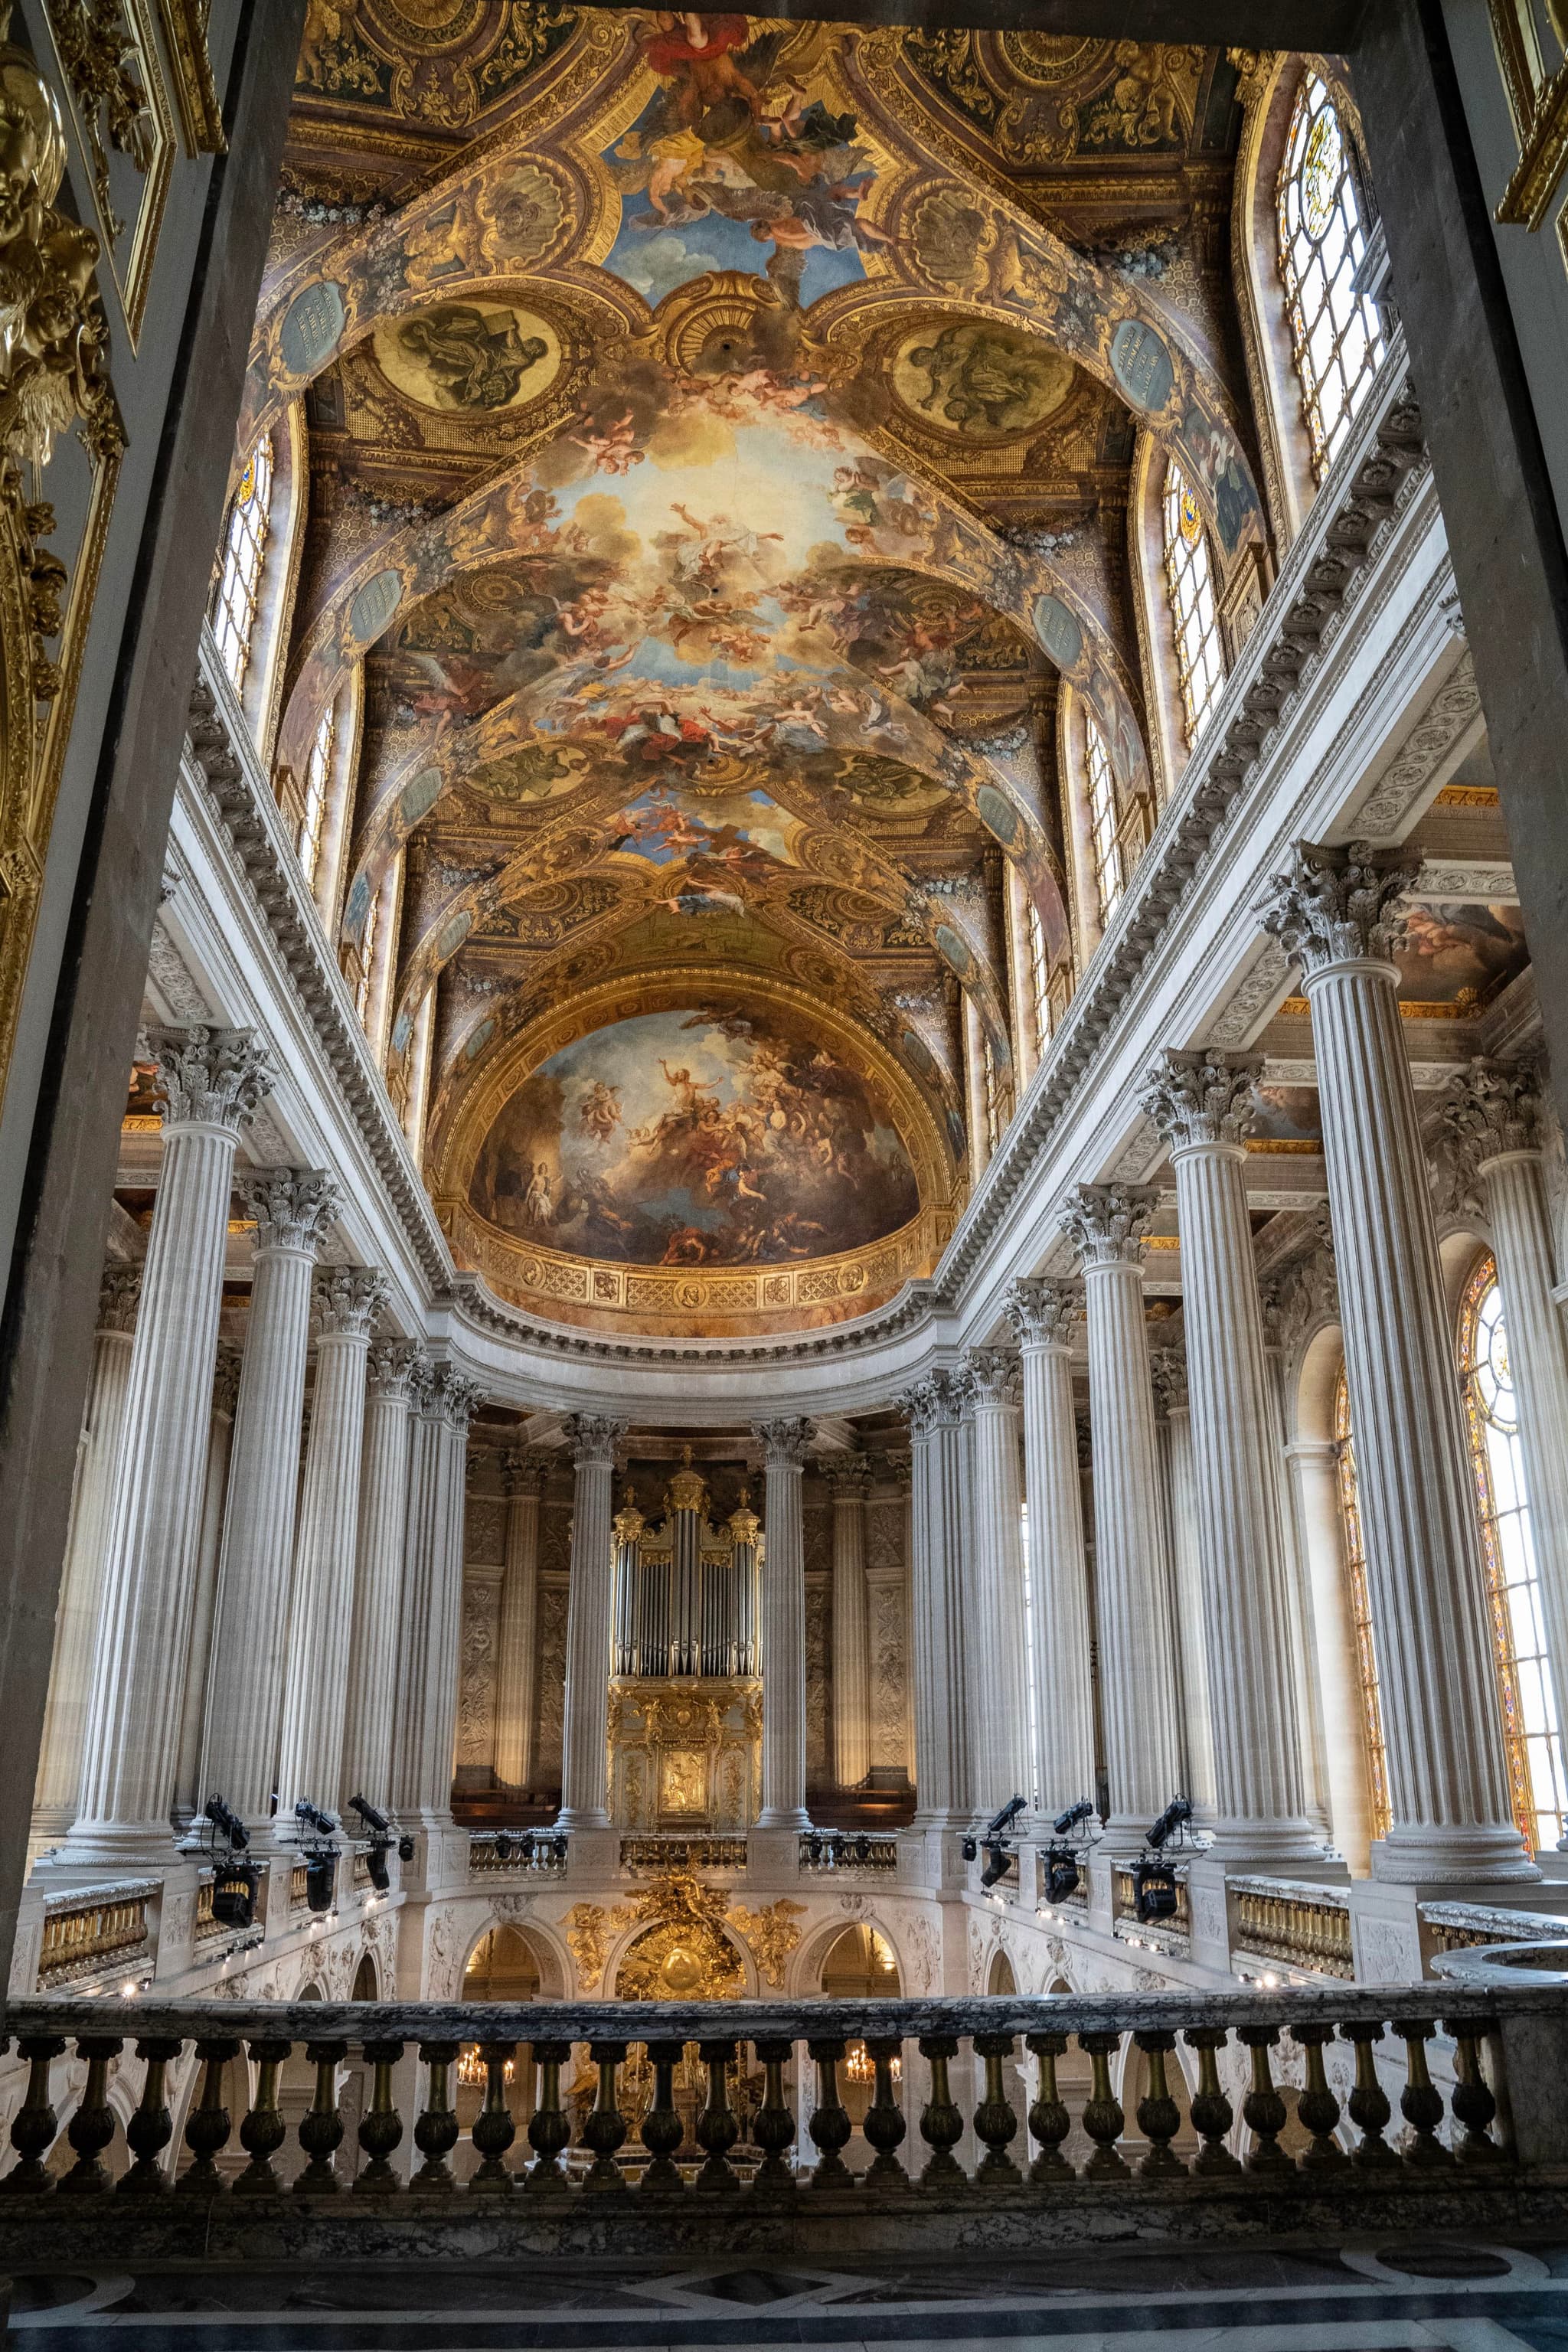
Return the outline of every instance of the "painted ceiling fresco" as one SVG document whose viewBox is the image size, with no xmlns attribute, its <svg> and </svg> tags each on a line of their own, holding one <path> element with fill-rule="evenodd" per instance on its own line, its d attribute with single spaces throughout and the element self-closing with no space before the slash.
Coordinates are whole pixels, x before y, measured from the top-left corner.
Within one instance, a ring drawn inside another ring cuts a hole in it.
<svg viewBox="0 0 1568 2352">
<path fill-rule="evenodd" d="M 580 9 L 548 0 L 310 0 L 279 215 L 251 355 L 242 440 L 304 400 L 312 499 L 276 758 L 302 774 L 323 710 L 363 676 L 363 777 L 336 916 L 350 971 L 401 872 L 386 1066 L 400 1101 L 435 990 L 424 1162 L 455 1246 L 531 1308 L 631 1328 L 764 1328 L 858 1312 L 932 1262 L 965 1196 L 964 1015 L 973 1007 L 1004 1099 L 1013 1085 L 1005 905 L 1021 883 L 1054 985 L 1074 969 L 1056 725 L 1065 685 L 1097 714 L 1123 798 L 1153 803 L 1126 554 L 1130 470 L 1140 432 L 1180 454 L 1226 567 L 1250 562 L 1265 533 L 1213 222 L 1226 207 L 1240 112 L 1226 53 L 1021 34 L 913 34 L 728 14 Z M 632 1267 L 668 1285 L 634 1310 Z"/>
</svg>

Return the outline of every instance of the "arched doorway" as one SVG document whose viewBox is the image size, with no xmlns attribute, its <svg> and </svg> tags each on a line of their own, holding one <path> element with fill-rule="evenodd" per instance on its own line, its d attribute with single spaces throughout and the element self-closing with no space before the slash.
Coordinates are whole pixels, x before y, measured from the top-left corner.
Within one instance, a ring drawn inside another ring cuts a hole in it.
<svg viewBox="0 0 1568 2352">
<path fill-rule="evenodd" d="M 537 1957 L 526 1937 L 510 1924 L 499 1924 L 485 1931 L 472 1949 L 465 1968 L 460 1996 L 465 2004 L 492 2002 L 514 2004 L 539 1999 L 542 1975 Z M 461 2046 L 456 2072 L 455 2104 L 462 2137 L 451 2160 L 457 2177 L 466 2179 L 479 2161 L 471 2143 L 471 2128 L 483 2103 L 487 2072 L 479 2042 Z M 521 2043 L 507 2064 L 507 2104 L 521 2140 L 535 2102 L 535 2069 L 530 2046 Z"/>
<path fill-rule="evenodd" d="M 377 2000 L 379 1991 L 376 1967 L 373 1955 L 368 1951 L 363 1954 L 356 1969 L 350 1995 L 351 2000 L 356 2002 L 372 2002 Z"/>
<path fill-rule="evenodd" d="M 892 1947 L 877 1929 L 863 1924 L 846 1928 L 832 1943 L 820 1964 L 820 1984 L 826 1998 L 849 2000 L 900 1997 L 902 1983 Z M 873 2154 L 864 2137 L 863 2123 L 875 2094 L 875 2069 L 863 2041 L 850 2042 L 839 2074 L 840 2094 L 855 2131 L 843 2155 L 852 2171 L 867 2168 Z M 902 2061 L 895 2065 L 896 2082 L 902 2084 Z"/>
</svg>

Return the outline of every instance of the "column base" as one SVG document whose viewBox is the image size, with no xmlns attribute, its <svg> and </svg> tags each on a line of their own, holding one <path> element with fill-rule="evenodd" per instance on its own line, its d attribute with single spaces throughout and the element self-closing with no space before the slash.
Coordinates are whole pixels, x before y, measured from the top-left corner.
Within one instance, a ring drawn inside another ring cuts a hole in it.
<svg viewBox="0 0 1568 2352">
<path fill-rule="evenodd" d="M 38 1869 L 67 1870 L 111 1868 L 141 1871 L 171 1866 L 177 1855 L 176 1836 L 167 1821 L 129 1823 L 80 1822 L 73 1824 L 64 1842 L 37 1865 Z"/>
<path fill-rule="evenodd" d="M 814 1826 L 805 1807 L 794 1808 L 767 1807 L 763 1809 L 756 1818 L 752 1825 L 756 1829 L 807 1832 Z"/>
<path fill-rule="evenodd" d="M 563 1805 L 552 1826 L 556 1832 L 607 1830 L 613 1826 L 609 1812 L 602 1807 L 575 1807 Z"/>
<path fill-rule="evenodd" d="M 1370 1851 L 1371 1877 L 1375 1881 L 1401 1886 L 1419 1885 L 1431 1891 L 1447 1885 L 1456 1888 L 1492 1885 L 1540 1885 L 1543 1874 L 1526 1853 L 1518 1832 L 1510 1823 L 1450 1829 L 1397 1825 L 1384 1839 L 1373 1842 Z"/>
<path fill-rule="evenodd" d="M 1261 1822 L 1221 1817 L 1213 1823 L 1206 1858 L 1233 1871 L 1342 1880 L 1350 1874 L 1342 1860 L 1329 1860 L 1322 1841 L 1316 1836 L 1305 1820 Z"/>
</svg>

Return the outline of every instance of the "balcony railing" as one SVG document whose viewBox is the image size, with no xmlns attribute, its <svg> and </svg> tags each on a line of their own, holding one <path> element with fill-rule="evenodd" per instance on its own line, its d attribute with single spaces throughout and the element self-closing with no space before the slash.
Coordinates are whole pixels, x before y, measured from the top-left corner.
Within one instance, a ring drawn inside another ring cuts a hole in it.
<svg viewBox="0 0 1568 2352">
<path fill-rule="evenodd" d="M 816 1831 L 801 1834 L 799 1845 L 799 1867 L 813 1874 L 853 1870 L 889 1874 L 897 1872 L 899 1858 L 898 1840 L 895 1835 L 856 1832 Z"/>
<path fill-rule="evenodd" d="M 566 1868 L 567 1839 L 548 1832 L 502 1831 L 473 1832 L 469 1841 L 469 1875 L 475 1876 L 521 1873 L 562 1876 Z"/>
<path fill-rule="evenodd" d="M 158 1882 L 148 1880 L 83 1891 L 51 1900 L 45 1910 L 37 1980 L 39 1992 L 47 1992 L 110 1970 L 140 1965 L 151 1950 L 148 1904 L 158 1892 Z"/>
<path fill-rule="evenodd" d="M 645 1834 L 622 1837 L 619 1851 L 621 1867 L 629 1871 L 656 1873 L 669 1869 L 742 1871 L 749 1856 L 745 1833 L 733 1834 Z"/>
<path fill-rule="evenodd" d="M 1226 1887 L 1235 1896 L 1235 1922 L 1232 1937 L 1232 1967 L 1248 1958 L 1277 1961 L 1289 1968 L 1349 1981 L 1354 1975 L 1348 1891 L 1310 1884 L 1230 1877 Z M 1476 1942 L 1497 1939 L 1478 1935 Z"/>
</svg>

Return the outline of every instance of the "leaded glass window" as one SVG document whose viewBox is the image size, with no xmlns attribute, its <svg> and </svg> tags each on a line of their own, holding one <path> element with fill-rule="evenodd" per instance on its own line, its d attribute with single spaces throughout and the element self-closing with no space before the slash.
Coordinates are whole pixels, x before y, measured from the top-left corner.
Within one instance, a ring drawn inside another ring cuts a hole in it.
<svg viewBox="0 0 1568 2352">
<path fill-rule="evenodd" d="M 1321 78 L 1309 70 L 1298 90 L 1277 192 L 1279 262 L 1315 473 L 1321 478 L 1345 439 L 1353 417 L 1384 354 L 1385 339 L 1374 302 L 1353 283 L 1368 245 L 1361 202 L 1339 112 Z"/>
<path fill-rule="evenodd" d="M 1346 1375 L 1342 1365 L 1335 1393 L 1334 1434 L 1345 1571 L 1360 1690 L 1371 1836 L 1376 1840 L 1389 1833 L 1391 1815 L 1378 1671 L 1369 1596 L 1366 1563 Z"/>
<path fill-rule="evenodd" d="M 1176 657 L 1186 742 L 1190 748 L 1196 741 L 1223 688 L 1225 673 L 1207 535 L 1196 497 L 1173 459 L 1167 467 L 1163 508 L 1163 541 L 1168 601 Z"/>
<path fill-rule="evenodd" d="M 1048 964 L 1043 923 L 1033 899 L 1026 900 L 1030 991 L 1037 1052 L 1043 1052 L 1050 1037 L 1051 1024 L 1048 988 Z"/>
<path fill-rule="evenodd" d="M 1123 888 L 1121 849 L 1118 838 L 1114 785 L 1109 752 L 1094 714 L 1086 710 L 1086 763 L 1091 851 L 1097 898 L 1101 923 L 1107 921 Z"/>
<path fill-rule="evenodd" d="M 273 446 L 270 434 L 262 435 L 253 448 L 232 500 L 215 591 L 212 621 L 219 654 L 237 694 L 242 690 L 249 661 L 268 541 L 273 478 Z"/>
<path fill-rule="evenodd" d="M 1507 1333 L 1494 1258 L 1489 1252 L 1479 1258 L 1466 1286 L 1460 1310 L 1459 1358 L 1469 1451 L 1487 1572 L 1489 1612 L 1515 1820 L 1531 1853 L 1555 1846 L 1563 1832 L 1568 1800 L 1563 1743 L 1540 1604 L 1539 1578 L 1524 1475 L 1518 1401 L 1508 1354 Z"/>
<path fill-rule="evenodd" d="M 322 715 L 307 762 L 303 814 L 298 845 L 299 858 L 308 885 L 314 885 L 319 860 L 331 779 L 335 733 L 335 707 L 330 703 Z"/>
</svg>

